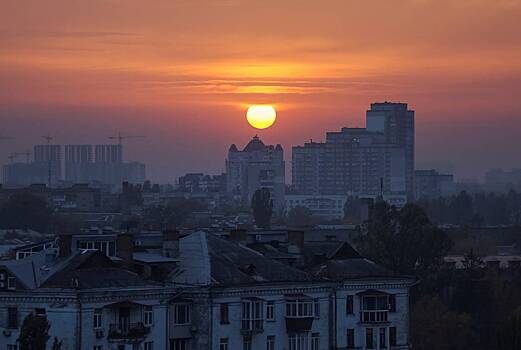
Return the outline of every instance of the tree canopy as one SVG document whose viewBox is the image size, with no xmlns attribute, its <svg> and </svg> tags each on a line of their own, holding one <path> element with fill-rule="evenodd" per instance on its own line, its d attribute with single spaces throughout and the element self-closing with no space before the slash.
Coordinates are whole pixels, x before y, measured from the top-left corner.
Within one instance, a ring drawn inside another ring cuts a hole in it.
<svg viewBox="0 0 521 350">
<path fill-rule="evenodd" d="M 407 204 L 400 211 L 384 202 L 377 202 L 372 206 L 367 231 L 358 238 L 357 245 L 363 254 L 395 272 L 416 275 L 421 275 L 440 266 L 443 258 L 451 247 L 451 241 L 445 232 L 433 225 L 423 210 L 417 205 Z"/>
<path fill-rule="evenodd" d="M 270 227 L 271 218 L 273 213 L 273 201 L 269 189 L 265 188 L 262 188 L 255 191 L 252 197 L 251 204 L 252 209 L 255 222 L 257 226 L 266 229 Z"/>
<path fill-rule="evenodd" d="M 45 350 L 47 342 L 50 338 L 48 332 L 50 328 L 50 324 L 45 316 L 37 315 L 31 313 L 26 316 L 21 327 L 20 334 L 18 339 L 20 350 Z"/>
</svg>

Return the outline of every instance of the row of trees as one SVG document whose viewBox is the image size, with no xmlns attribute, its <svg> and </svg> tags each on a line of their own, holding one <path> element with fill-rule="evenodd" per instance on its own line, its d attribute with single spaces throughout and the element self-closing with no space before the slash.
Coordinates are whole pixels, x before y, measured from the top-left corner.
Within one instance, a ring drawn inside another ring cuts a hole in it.
<svg viewBox="0 0 521 350">
<path fill-rule="evenodd" d="M 417 202 L 428 214 L 433 221 L 439 224 L 472 225 L 472 226 L 489 225 L 521 225 L 521 193 L 512 190 L 506 194 L 486 193 L 480 193 L 471 195 L 464 191 L 454 196 L 432 199 L 422 199 Z"/>
<path fill-rule="evenodd" d="M 366 256 L 393 271 L 417 277 L 419 282 L 412 290 L 411 341 L 414 349 L 427 350 L 446 350 L 487 349 L 508 350 L 521 349 L 521 270 L 505 275 L 493 270 L 483 268 L 477 257 L 469 253 L 463 270 L 446 267 L 443 263 L 443 257 L 449 252 L 452 242 L 445 232 L 434 225 L 422 208 L 414 204 L 408 204 L 400 211 L 380 201 L 371 207 L 369 224 L 355 242 L 358 249 Z"/>
<path fill-rule="evenodd" d="M 20 350 L 46 350 L 48 340 L 50 339 L 49 330 L 51 326 L 46 316 L 38 315 L 31 313 L 26 316 L 22 324 L 19 337 L 17 339 Z M 55 337 L 54 338 L 51 350 L 61 350 L 62 346 L 62 341 Z"/>
</svg>

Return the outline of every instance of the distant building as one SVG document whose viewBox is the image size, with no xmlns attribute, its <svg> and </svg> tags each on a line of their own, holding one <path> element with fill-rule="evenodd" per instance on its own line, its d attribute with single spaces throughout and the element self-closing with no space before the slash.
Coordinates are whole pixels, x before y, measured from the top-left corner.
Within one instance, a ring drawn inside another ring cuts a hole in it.
<svg viewBox="0 0 521 350">
<path fill-rule="evenodd" d="M 123 160 L 123 150 L 121 144 L 114 145 L 95 145 L 95 162 L 117 163 L 121 163 Z"/>
<path fill-rule="evenodd" d="M 504 192 L 512 189 L 521 190 L 521 169 L 514 169 L 509 170 L 497 169 L 492 169 L 487 172 L 485 176 L 485 186 L 488 190 L 498 192 Z"/>
<path fill-rule="evenodd" d="M 287 195 L 285 197 L 285 208 L 287 213 L 293 208 L 300 206 L 308 208 L 315 217 L 328 220 L 341 219 L 344 217 L 344 208 L 348 197 L 344 195 Z"/>
<path fill-rule="evenodd" d="M 34 155 L 33 172 L 38 180 L 37 183 L 45 183 L 49 185 L 58 183 L 62 178 L 62 167 L 61 169 L 62 156 L 61 145 L 55 145 L 48 144 L 44 145 L 35 145 L 33 155 Z M 48 183 L 50 178 L 50 184 Z"/>
<path fill-rule="evenodd" d="M 283 150 L 280 144 L 274 145 L 265 145 L 256 135 L 246 146 L 242 151 L 239 151 L 235 145 L 230 146 L 226 162 L 227 184 L 227 191 L 231 194 L 237 196 L 243 203 L 248 204 L 256 190 L 262 188 L 266 188 L 270 190 L 274 203 L 274 209 L 282 209 L 284 204 L 285 180 L 285 166 Z"/>
<path fill-rule="evenodd" d="M 207 193 L 226 192 L 226 174 L 216 175 L 209 175 L 201 173 L 189 173 L 178 178 L 179 191 L 190 193 Z"/>
<path fill-rule="evenodd" d="M 343 128 L 338 132 L 327 132 L 325 142 L 319 143 L 312 141 L 301 146 L 293 147 L 292 161 L 293 179 L 293 187 L 298 194 L 347 195 L 357 196 L 387 194 L 401 194 L 412 195 L 413 172 L 414 166 L 414 112 L 407 109 L 407 103 L 386 103 L 371 104 L 371 110 L 367 111 L 367 128 Z"/>
<path fill-rule="evenodd" d="M 454 181 L 454 176 L 451 174 L 441 174 L 435 170 L 415 170 L 414 189 L 415 187 L 414 196 L 417 200 L 424 198 L 428 199 L 449 196 L 456 192 L 456 187 Z"/>
<path fill-rule="evenodd" d="M 92 182 L 91 173 L 93 158 L 93 152 L 92 145 L 86 144 L 88 145 L 65 145 L 65 157 L 64 161 L 65 171 L 65 181 L 76 183 L 87 183 Z"/>
</svg>

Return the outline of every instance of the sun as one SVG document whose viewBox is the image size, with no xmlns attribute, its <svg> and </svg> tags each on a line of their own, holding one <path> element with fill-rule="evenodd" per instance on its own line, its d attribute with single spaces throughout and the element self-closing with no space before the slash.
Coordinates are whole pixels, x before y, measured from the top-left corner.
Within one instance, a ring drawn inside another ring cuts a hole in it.
<svg viewBox="0 0 521 350">
<path fill-rule="evenodd" d="M 249 123 L 252 127 L 259 129 L 265 129 L 271 126 L 275 122 L 276 118 L 276 112 L 274 107 L 270 105 L 253 105 L 248 108 L 246 116 Z"/>
</svg>

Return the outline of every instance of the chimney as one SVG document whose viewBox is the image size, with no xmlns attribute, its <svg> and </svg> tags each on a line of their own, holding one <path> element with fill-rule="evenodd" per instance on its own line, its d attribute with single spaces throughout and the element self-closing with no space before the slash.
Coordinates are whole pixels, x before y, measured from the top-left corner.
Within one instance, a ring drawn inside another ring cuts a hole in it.
<svg viewBox="0 0 521 350">
<path fill-rule="evenodd" d="M 165 229 L 162 233 L 162 255 L 171 258 L 175 258 L 179 257 L 179 250 L 180 246 L 179 237 L 179 231 L 174 228 L 169 229 Z"/>
<path fill-rule="evenodd" d="M 232 241 L 234 241 L 241 244 L 246 244 L 247 242 L 247 231 L 244 229 L 234 229 L 230 231 L 229 239 Z"/>
<path fill-rule="evenodd" d="M 301 254 L 303 253 L 304 243 L 304 231 L 289 230 L 288 233 L 288 253 L 295 254 Z"/>
<path fill-rule="evenodd" d="M 133 259 L 133 255 L 134 245 L 133 235 L 128 233 L 121 233 L 117 235 L 116 250 L 116 256 L 122 259 L 122 265 L 125 267 L 131 267 Z"/>
<path fill-rule="evenodd" d="M 72 246 L 72 235 L 68 234 L 59 234 L 58 239 L 59 257 L 62 258 L 69 256 L 71 254 Z"/>
</svg>

